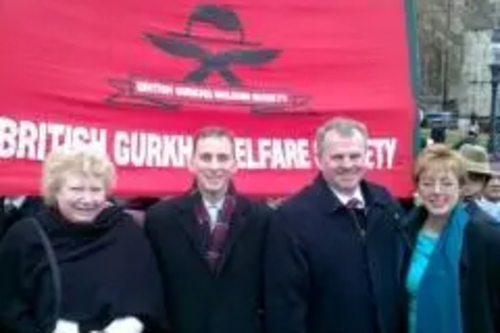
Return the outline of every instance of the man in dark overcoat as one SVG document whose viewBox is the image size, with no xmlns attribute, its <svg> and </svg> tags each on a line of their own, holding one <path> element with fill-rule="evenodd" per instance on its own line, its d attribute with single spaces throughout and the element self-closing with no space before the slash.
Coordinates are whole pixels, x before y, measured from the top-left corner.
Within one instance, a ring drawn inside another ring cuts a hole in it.
<svg viewBox="0 0 500 333">
<path fill-rule="evenodd" d="M 385 188 L 363 179 L 367 168 L 368 136 L 365 124 L 346 118 L 334 118 L 319 129 L 316 138 L 317 160 L 320 172 L 314 181 L 282 205 L 271 219 L 266 247 L 265 284 L 265 308 L 268 332 L 273 333 L 397 333 L 400 327 L 401 311 L 400 304 L 401 268 L 405 245 L 403 234 L 400 230 L 401 208 Z"/>
<path fill-rule="evenodd" d="M 145 228 L 157 257 L 164 284 L 167 313 L 173 333 L 260 333 L 263 327 L 262 298 L 263 281 L 262 277 L 263 251 L 269 213 L 269 208 L 264 204 L 258 204 L 237 193 L 231 181 L 236 169 L 235 144 L 233 135 L 224 128 L 210 127 L 202 129 L 195 137 L 189 168 L 195 179 L 193 188 L 182 196 L 162 201 L 152 206 L 146 213 Z"/>
</svg>

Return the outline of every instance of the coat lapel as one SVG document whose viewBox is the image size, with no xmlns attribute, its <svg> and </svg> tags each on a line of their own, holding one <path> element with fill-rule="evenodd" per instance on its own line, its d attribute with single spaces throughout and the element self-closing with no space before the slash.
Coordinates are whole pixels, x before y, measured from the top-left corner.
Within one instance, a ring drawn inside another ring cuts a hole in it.
<svg viewBox="0 0 500 333">
<path fill-rule="evenodd" d="M 205 256 L 203 246 L 201 238 L 201 234 L 195 212 L 195 207 L 201 199 L 198 193 L 188 194 L 185 199 L 182 203 L 179 208 L 179 212 L 180 216 L 177 220 L 189 238 L 192 245 L 198 256 L 209 269 L 209 265 L 205 259 Z"/>
<path fill-rule="evenodd" d="M 311 185 L 310 188 L 315 198 L 315 200 L 319 208 L 326 216 L 330 215 L 335 214 L 337 210 L 341 209 L 343 206 L 339 199 L 337 197 L 331 190 L 321 174 L 319 174 Z"/>
<path fill-rule="evenodd" d="M 248 202 L 241 197 L 237 196 L 236 206 L 230 221 L 230 230 L 223 249 L 223 254 L 220 262 L 217 269 L 217 274 L 220 274 L 227 262 L 237 241 L 248 223 L 249 219 L 250 206 Z"/>
</svg>

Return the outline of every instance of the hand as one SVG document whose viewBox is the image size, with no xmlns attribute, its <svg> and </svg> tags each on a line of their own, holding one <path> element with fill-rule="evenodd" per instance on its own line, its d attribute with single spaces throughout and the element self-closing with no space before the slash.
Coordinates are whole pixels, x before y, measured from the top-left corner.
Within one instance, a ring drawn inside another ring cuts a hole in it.
<svg viewBox="0 0 500 333">
<path fill-rule="evenodd" d="M 70 321 L 62 319 L 60 319 L 56 322 L 56 326 L 53 332 L 54 333 L 79 333 L 79 328 L 77 323 L 75 322 Z"/>
<path fill-rule="evenodd" d="M 142 333 L 144 328 L 143 324 L 135 317 L 127 317 L 113 320 L 104 330 L 105 333 Z"/>
</svg>

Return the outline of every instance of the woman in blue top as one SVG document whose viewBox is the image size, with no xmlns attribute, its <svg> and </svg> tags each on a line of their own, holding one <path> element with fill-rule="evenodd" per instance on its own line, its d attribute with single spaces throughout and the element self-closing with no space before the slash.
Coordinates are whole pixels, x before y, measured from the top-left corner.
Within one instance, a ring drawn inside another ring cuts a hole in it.
<svg viewBox="0 0 500 333">
<path fill-rule="evenodd" d="M 412 213 L 407 226 L 408 244 L 411 250 L 405 259 L 405 299 L 408 333 L 500 333 L 500 230 L 480 216 L 470 216 L 460 201 L 460 190 L 466 176 L 466 169 L 463 160 L 458 154 L 446 146 L 437 144 L 426 148 L 420 155 L 416 163 L 414 177 L 421 202 L 421 206 Z"/>
</svg>

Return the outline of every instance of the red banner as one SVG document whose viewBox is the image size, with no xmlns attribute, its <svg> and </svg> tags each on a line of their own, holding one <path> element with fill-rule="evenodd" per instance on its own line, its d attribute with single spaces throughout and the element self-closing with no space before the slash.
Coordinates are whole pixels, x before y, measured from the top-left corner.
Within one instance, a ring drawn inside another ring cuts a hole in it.
<svg viewBox="0 0 500 333">
<path fill-rule="evenodd" d="M 370 129 L 369 177 L 390 187 L 396 195 L 405 196 L 411 193 L 412 138 L 414 105 L 411 89 L 409 56 L 403 0 L 313 0 L 307 2 L 292 0 L 235 0 L 204 2 L 192 0 L 143 0 L 75 1 L 1 0 L 0 11 L 0 188 L 3 194 L 35 193 L 39 187 L 40 163 L 55 146 L 92 144 L 107 150 L 119 169 L 118 193 L 122 195 L 162 195 L 180 193 L 190 185 L 190 176 L 185 167 L 192 147 L 192 134 L 204 125 L 218 125 L 230 127 L 237 136 L 237 154 L 240 170 L 236 178 L 236 186 L 247 194 L 272 196 L 287 195 L 301 187 L 316 173 L 312 145 L 315 128 L 331 116 L 347 116 L 364 121 Z"/>
</svg>

